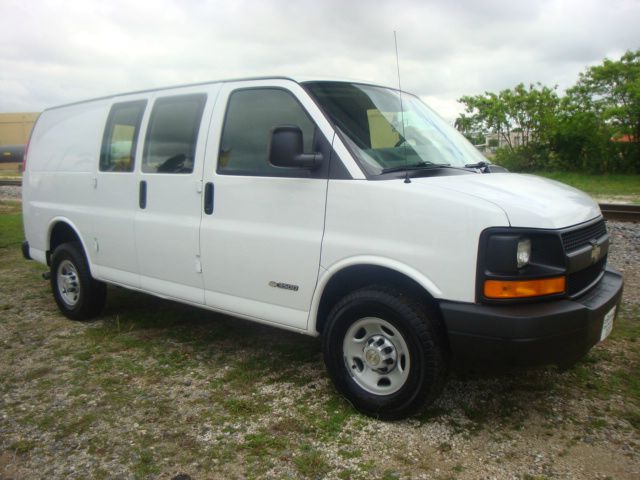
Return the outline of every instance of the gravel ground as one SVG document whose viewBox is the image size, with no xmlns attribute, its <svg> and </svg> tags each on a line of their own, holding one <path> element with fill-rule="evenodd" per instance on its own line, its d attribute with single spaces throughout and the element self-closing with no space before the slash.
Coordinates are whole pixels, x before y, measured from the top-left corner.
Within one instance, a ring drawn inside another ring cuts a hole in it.
<svg viewBox="0 0 640 480">
<path fill-rule="evenodd" d="M 608 222 L 612 243 L 608 262 L 626 275 L 622 316 L 611 338 L 599 345 L 577 367 L 561 372 L 553 368 L 501 375 L 455 374 L 434 406 L 421 416 L 400 422 L 382 422 L 358 415 L 335 394 L 323 368 L 318 341 L 119 289 L 110 289 L 107 309 L 98 321 L 88 324 L 70 322 L 58 315 L 46 285 L 38 277 L 43 267 L 21 260 L 18 249 L 0 249 L 0 276 L 13 279 L 0 289 L 0 479 L 61 478 L 175 478 L 199 480 L 207 478 L 345 478 L 498 480 L 597 479 L 640 479 L 640 401 L 637 384 L 640 346 L 636 325 L 640 322 L 640 223 Z M 19 187 L 0 187 L 0 198 L 19 198 Z"/>
<path fill-rule="evenodd" d="M 0 200 L 21 200 L 21 186 L 0 186 Z"/>
<path fill-rule="evenodd" d="M 625 286 L 623 294 L 624 302 L 629 305 L 640 306 L 640 223 L 626 222 L 619 222 L 609 221 L 607 224 L 611 240 L 611 245 L 608 263 L 623 273 L 625 280 Z"/>
</svg>

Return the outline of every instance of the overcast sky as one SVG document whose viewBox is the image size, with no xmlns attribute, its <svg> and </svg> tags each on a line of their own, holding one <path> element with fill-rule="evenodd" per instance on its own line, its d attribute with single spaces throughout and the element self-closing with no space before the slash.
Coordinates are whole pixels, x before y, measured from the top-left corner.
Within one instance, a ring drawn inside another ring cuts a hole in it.
<svg viewBox="0 0 640 480">
<path fill-rule="evenodd" d="M 604 57 L 617 58 L 626 50 L 640 48 L 640 0 L 493 0 L 383 1 L 329 0 L 302 1 L 268 0 L 260 1 L 176 0 L 0 0 L 0 112 L 36 111 L 67 102 L 134 90 L 226 78 L 272 74 L 354 78 L 395 86 L 397 82 L 393 31 L 397 30 L 402 87 L 419 95 L 451 122 L 462 108 L 456 101 L 460 96 L 511 87 L 520 82 L 539 82 L 562 89 L 571 85 L 586 66 L 600 63 Z"/>
</svg>

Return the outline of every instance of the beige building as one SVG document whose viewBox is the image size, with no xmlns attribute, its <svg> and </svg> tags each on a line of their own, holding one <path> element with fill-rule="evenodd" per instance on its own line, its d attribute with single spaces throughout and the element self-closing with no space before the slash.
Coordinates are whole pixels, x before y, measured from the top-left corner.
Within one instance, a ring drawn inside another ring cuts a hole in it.
<svg viewBox="0 0 640 480">
<path fill-rule="evenodd" d="M 22 145 L 26 144 L 34 123 L 39 115 L 39 113 L 0 113 L 0 146 L 9 145 Z"/>
</svg>

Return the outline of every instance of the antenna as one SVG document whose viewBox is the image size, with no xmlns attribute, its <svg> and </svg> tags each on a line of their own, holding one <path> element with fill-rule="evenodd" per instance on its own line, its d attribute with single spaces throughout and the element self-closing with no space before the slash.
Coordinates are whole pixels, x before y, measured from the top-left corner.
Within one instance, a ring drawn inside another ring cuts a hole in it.
<svg viewBox="0 0 640 480">
<path fill-rule="evenodd" d="M 403 141 L 403 150 L 405 158 L 405 163 L 407 163 L 406 150 L 406 145 L 404 144 L 406 141 L 405 132 L 404 113 L 402 97 L 402 93 L 400 73 L 399 62 L 398 48 L 397 41 L 397 35 L 394 29 L 394 39 L 396 59 L 397 71 L 398 82 L 398 86 L 400 101 L 401 125 Z M 411 181 L 407 171 L 404 183 L 410 183 Z"/>
</svg>

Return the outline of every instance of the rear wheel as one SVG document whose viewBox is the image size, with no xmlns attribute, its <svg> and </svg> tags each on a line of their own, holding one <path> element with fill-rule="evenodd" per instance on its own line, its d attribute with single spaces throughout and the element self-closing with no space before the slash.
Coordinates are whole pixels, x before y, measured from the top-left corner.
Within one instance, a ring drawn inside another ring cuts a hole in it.
<svg viewBox="0 0 640 480">
<path fill-rule="evenodd" d="M 385 419 L 398 419 L 411 415 L 434 400 L 441 391 L 446 378 L 448 357 L 445 337 L 436 310 L 393 287 L 373 285 L 360 289 L 348 295 L 335 305 L 328 317 L 323 343 L 324 358 L 329 374 L 337 388 L 357 409 L 366 414 Z"/>
<path fill-rule="evenodd" d="M 82 246 L 79 242 L 70 242 L 58 246 L 53 253 L 51 261 L 51 285 L 54 298 L 59 308 L 64 315 L 73 320 L 87 320 L 99 314 L 106 302 L 106 285 L 92 278 Z"/>
</svg>

